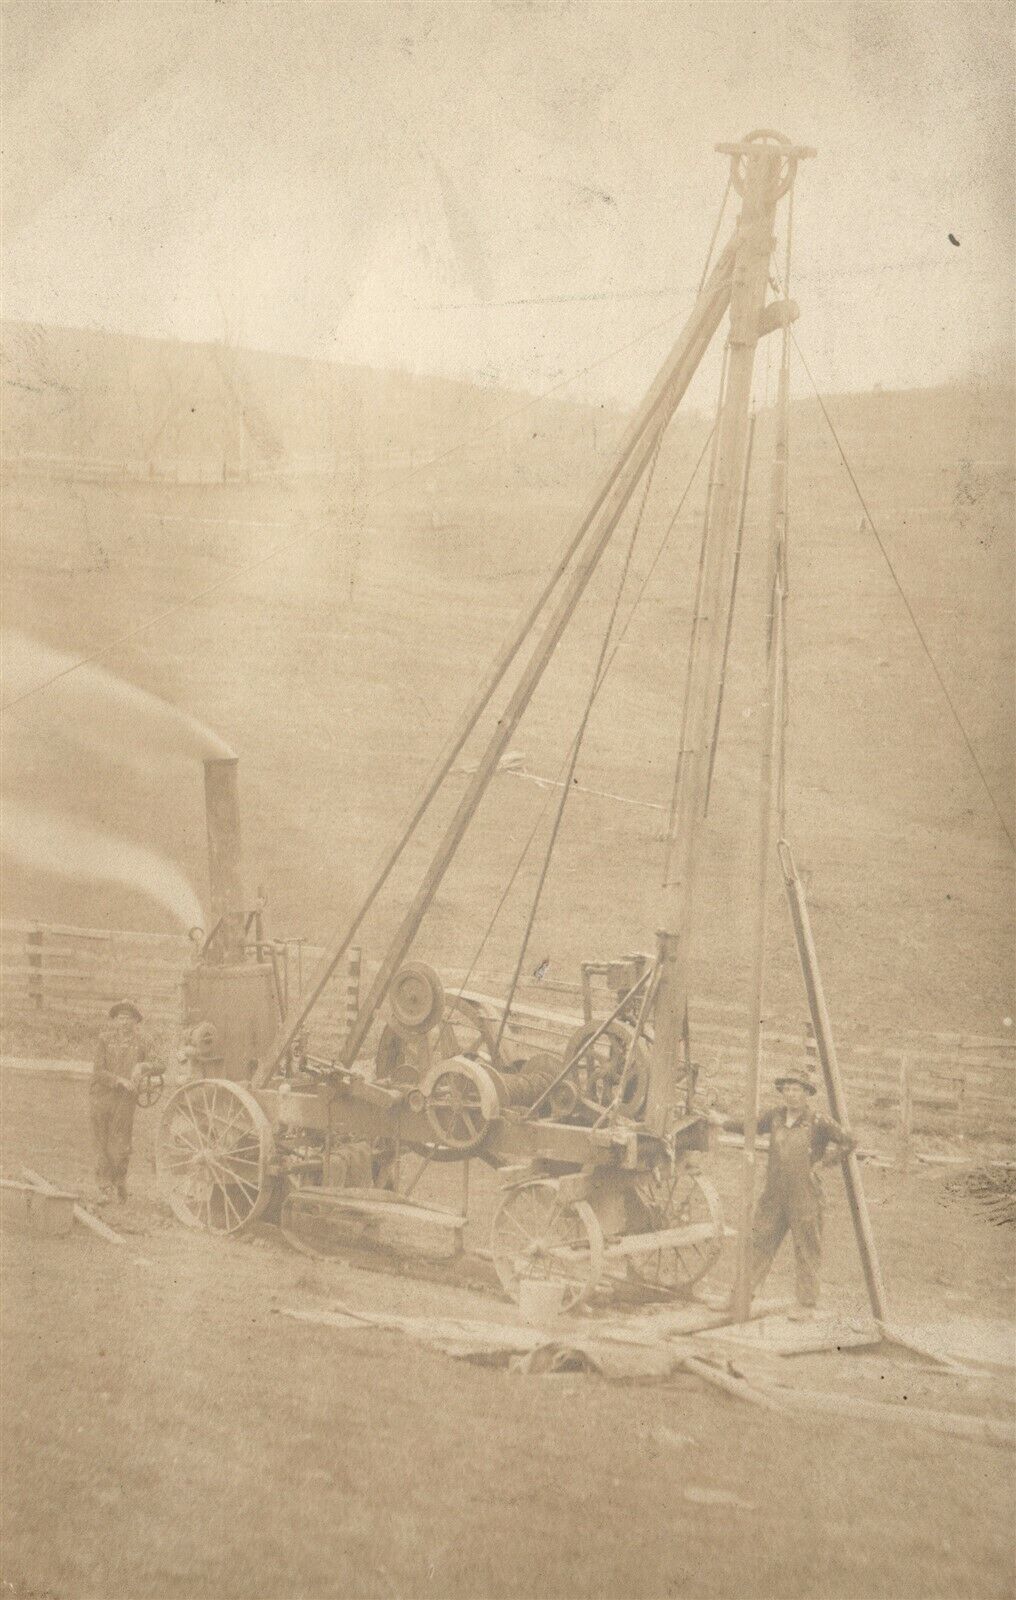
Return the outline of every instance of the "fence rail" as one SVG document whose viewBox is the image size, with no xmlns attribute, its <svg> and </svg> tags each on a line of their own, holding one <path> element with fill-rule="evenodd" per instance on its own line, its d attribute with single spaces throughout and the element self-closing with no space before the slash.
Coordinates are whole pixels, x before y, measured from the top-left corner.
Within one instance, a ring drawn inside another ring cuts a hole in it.
<svg viewBox="0 0 1016 1600">
<path fill-rule="evenodd" d="M 837 1029 L 839 1053 L 853 1118 L 859 1125 L 894 1129 L 900 1159 L 906 1162 L 915 1133 L 1006 1139 L 1016 1131 L 1016 1040 L 981 1034 L 902 1031 L 881 1039 L 843 1025 Z M 104 1007 L 127 994 L 141 1005 L 150 1023 L 171 1038 L 182 1017 L 181 982 L 195 949 L 186 937 L 13 921 L 0 922 L 0 1002 L 8 1019 L 55 1019 L 87 1039 Z M 747 1045 L 747 1018 L 743 1007 L 714 998 L 701 1001 L 692 1013 L 693 1056 L 711 1090 L 731 1107 L 736 1106 Z M 549 1048 L 559 1051 L 582 1017 L 579 985 L 529 985 L 521 989 L 506 1036 L 508 1049 Z M 326 989 L 314 1011 L 314 1047 L 337 1052 L 349 1030 L 360 986 L 359 952 L 353 952 L 351 965 Z M 799 1020 L 769 1018 L 763 1030 L 764 1063 L 771 1072 L 801 1062 L 805 1046 L 804 1015 Z M 300 941 L 276 941 L 285 965 L 290 996 L 297 993 L 322 951 Z M 489 974 L 474 974 L 468 990 L 498 1000 L 506 990 L 505 981 Z M 449 972 L 444 976 L 452 994 L 465 975 Z M 374 969 L 365 962 L 361 976 L 369 983 Z"/>
</svg>

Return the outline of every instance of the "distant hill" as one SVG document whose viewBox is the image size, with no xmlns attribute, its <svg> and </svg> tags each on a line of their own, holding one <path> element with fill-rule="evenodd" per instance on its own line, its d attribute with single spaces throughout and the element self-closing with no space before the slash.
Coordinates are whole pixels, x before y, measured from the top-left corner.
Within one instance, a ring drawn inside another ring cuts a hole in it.
<svg viewBox="0 0 1016 1600">
<path fill-rule="evenodd" d="M 22 453 L 76 455 L 113 461 L 163 459 L 197 463 L 230 474 L 303 462 L 350 475 L 433 455 L 458 436 L 473 436 L 507 412 L 530 406 L 534 397 L 470 384 L 230 347 L 117 336 L 102 332 L 5 322 L 0 333 L 4 404 L 3 437 L 5 455 L 15 458 Z M 509 424 L 503 438 L 551 435 L 557 440 L 595 437 L 599 410 L 551 398 L 528 421 Z"/>
<path fill-rule="evenodd" d="M 106 664 L 210 724 L 240 751 L 250 887 L 266 884 L 275 928 L 321 939 L 350 905 L 535 578 L 548 564 L 626 423 L 620 413 L 459 384 L 266 355 L 16 325 L 3 328 L 5 455 L 133 459 L 155 455 L 226 466 L 226 483 L 59 482 L 9 471 L 5 494 L 5 618 L 58 648 L 83 654 L 126 636 Z M 996 1033 L 1012 1006 L 1012 855 L 814 402 L 793 408 L 788 829 L 806 873 L 833 1006 L 877 1028 L 898 1024 Z M 1011 391 L 962 387 L 825 397 L 868 508 L 1001 808 L 1013 816 Z M 578 959 L 649 945 L 658 922 L 659 832 L 671 781 L 704 488 L 700 475 L 650 581 L 591 721 L 578 781 L 639 805 L 574 794 L 534 937 L 554 976 L 574 975 Z M 11 712 L 5 736 L 5 789 L 14 797 L 160 850 L 204 892 L 204 828 L 197 771 L 155 765 L 134 742 L 125 754 L 62 719 L 59 685 Z M 703 888 L 697 963 L 706 992 L 742 994 L 748 966 L 759 594 L 755 539 L 765 517 L 768 418 L 761 418 Z M 417 945 L 420 956 L 467 967 L 547 792 L 508 773 L 496 780 Z M 603 568 L 514 742 L 532 773 L 555 776 L 583 699 L 619 569 L 620 549 Z M 6 873 L 5 913 L 85 924 L 165 926 L 148 899 L 18 868 Z M 677 419 L 658 467 L 632 565 L 640 581 L 706 438 L 706 423 Z M 527 863 L 478 960 L 487 973 L 507 970 L 538 866 Z M 799 984 L 780 912 L 774 907 L 773 1007 L 800 1008 Z M 374 950 L 392 925 L 436 835 L 437 818 L 365 938 Z M 254 464 L 275 476 L 233 481 Z"/>
</svg>

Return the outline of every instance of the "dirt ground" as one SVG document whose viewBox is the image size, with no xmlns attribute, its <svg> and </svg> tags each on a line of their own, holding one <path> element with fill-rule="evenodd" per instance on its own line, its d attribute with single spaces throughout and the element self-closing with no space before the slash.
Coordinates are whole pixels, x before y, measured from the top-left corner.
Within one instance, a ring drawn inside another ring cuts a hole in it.
<svg viewBox="0 0 1016 1600">
<path fill-rule="evenodd" d="M 358 1257 L 323 1265 L 293 1255 L 273 1228 L 227 1242 L 179 1229 L 157 1200 L 150 1156 L 156 1112 L 138 1113 L 132 1201 L 110 1217 L 129 1237 L 118 1250 L 78 1228 L 64 1239 L 30 1236 L 16 1195 L 3 1205 L 4 1595 L 79 1600 L 191 1597 L 496 1597 L 842 1597 L 851 1600 L 1011 1595 L 1013 1582 L 1013 1480 L 1007 1452 L 906 1426 L 906 1402 L 995 1416 L 1010 1414 L 1011 1377 L 959 1380 L 889 1353 L 796 1358 L 802 1384 L 897 1399 L 901 1425 L 889 1429 L 833 1417 L 795 1421 L 746 1408 L 691 1380 L 632 1388 L 574 1375 L 527 1376 L 469 1365 L 377 1329 L 350 1332 L 290 1322 L 276 1308 L 344 1302 L 365 1309 L 511 1320 L 483 1262 L 471 1261 L 444 1283 L 436 1270 Z M 896 1314 L 956 1340 L 978 1334 L 1012 1350 L 1012 1235 L 948 1193 L 941 1170 L 868 1173 L 872 1213 Z M 91 1183 L 84 1083 L 4 1072 L 3 1173 L 13 1176 L 24 1163 L 87 1193 Z M 834 1172 L 828 1175 L 827 1301 L 848 1311 L 864 1305 L 843 1195 Z M 737 1192 L 737 1153 L 720 1151 L 710 1171 L 729 1203 Z M 724 1287 L 733 1261 L 730 1245 L 713 1283 Z M 788 1289 L 788 1263 L 780 1263 L 771 1288 Z M 481 1213 L 489 1191 L 476 1179 Z"/>
</svg>

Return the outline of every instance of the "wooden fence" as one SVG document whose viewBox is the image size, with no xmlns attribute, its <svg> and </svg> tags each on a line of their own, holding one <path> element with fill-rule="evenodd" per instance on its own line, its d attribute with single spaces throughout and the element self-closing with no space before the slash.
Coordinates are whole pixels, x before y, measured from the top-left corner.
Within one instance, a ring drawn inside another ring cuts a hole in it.
<svg viewBox="0 0 1016 1600">
<path fill-rule="evenodd" d="M 838 1048 L 853 1119 L 860 1127 L 893 1130 L 900 1158 L 906 1160 L 914 1134 L 996 1141 L 1010 1138 L 1016 1129 L 1016 1040 L 988 1036 L 905 1031 L 874 1038 L 844 1024 L 837 1029 Z M 14 922 L 1 923 L 0 999 L 6 1018 L 60 1021 L 86 1054 L 98 1023 L 109 1004 L 125 995 L 135 999 L 151 1023 L 171 1045 L 181 1020 L 181 978 L 195 951 L 186 937 Z M 747 1044 L 746 1015 L 737 1005 L 715 999 L 698 1003 L 692 1014 L 693 1053 L 704 1083 L 729 1110 L 737 1107 Z M 509 1044 L 558 1050 L 582 1018 L 579 986 L 531 984 L 520 991 L 508 1033 Z M 337 1052 L 348 1030 L 361 980 L 359 952 L 351 952 L 351 961 L 324 993 L 314 1012 L 314 1049 Z M 805 1048 L 804 1014 L 797 1020 L 770 1019 L 762 1034 L 766 1068 L 770 1072 L 801 1062 Z M 281 970 L 291 998 L 298 994 L 322 950 L 293 939 L 276 942 Z M 504 996 L 505 982 L 493 975 L 478 973 L 469 977 L 467 993 Z M 444 974 L 452 994 L 465 974 Z M 364 962 L 362 979 L 369 982 L 374 969 Z"/>
</svg>

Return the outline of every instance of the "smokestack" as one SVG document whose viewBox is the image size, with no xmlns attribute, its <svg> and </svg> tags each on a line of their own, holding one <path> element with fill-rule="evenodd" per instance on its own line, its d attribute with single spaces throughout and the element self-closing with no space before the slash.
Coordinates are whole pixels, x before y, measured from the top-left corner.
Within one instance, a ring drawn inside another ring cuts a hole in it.
<svg viewBox="0 0 1016 1600">
<path fill-rule="evenodd" d="M 205 759 L 204 763 L 211 913 L 212 928 L 219 926 L 211 947 L 224 963 L 237 963 L 243 960 L 245 906 L 242 879 L 242 865 L 237 773 L 237 757 Z"/>
</svg>

